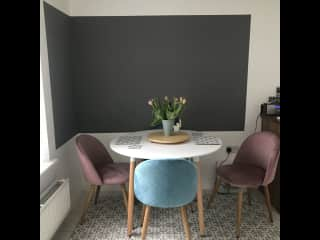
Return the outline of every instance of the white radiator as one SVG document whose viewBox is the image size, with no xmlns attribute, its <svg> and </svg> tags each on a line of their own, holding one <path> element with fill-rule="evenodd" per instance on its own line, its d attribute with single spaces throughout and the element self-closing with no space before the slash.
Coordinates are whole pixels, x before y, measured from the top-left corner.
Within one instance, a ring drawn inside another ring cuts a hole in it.
<svg viewBox="0 0 320 240">
<path fill-rule="evenodd" d="M 48 188 L 40 197 L 40 240 L 47 240 L 51 239 L 64 219 L 68 213 L 70 209 L 70 199 L 69 180 L 67 179 L 57 181 Z"/>
</svg>

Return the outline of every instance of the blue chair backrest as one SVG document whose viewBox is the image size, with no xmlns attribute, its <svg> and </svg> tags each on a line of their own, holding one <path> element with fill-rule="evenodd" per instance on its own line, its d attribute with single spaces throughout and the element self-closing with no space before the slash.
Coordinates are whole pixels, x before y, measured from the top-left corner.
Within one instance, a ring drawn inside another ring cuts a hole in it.
<svg viewBox="0 0 320 240">
<path fill-rule="evenodd" d="M 146 205 L 154 207 L 167 208 L 181 207 L 193 201 L 196 195 L 197 189 L 197 173 L 195 165 L 190 161 L 182 159 L 159 159 L 155 160 L 148 160 L 141 163 L 135 168 L 134 183 L 134 191 L 137 199 Z"/>
</svg>

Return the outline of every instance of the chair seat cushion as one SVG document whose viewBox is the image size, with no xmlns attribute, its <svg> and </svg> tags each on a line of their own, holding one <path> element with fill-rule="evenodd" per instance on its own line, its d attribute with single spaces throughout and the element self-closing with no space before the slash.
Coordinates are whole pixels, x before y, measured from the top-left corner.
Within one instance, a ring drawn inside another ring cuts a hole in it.
<svg viewBox="0 0 320 240">
<path fill-rule="evenodd" d="M 129 171 L 130 167 L 129 163 L 110 163 L 100 168 L 98 171 L 101 178 L 104 184 L 122 184 L 127 182 L 129 178 Z"/>
<path fill-rule="evenodd" d="M 225 165 L 217 168 L 217 175 L 219 176 L 225 181 L 230 184 L 234 186 L 241 187 L 256 187 L 260 186 L 263 182 L 265 174 L 265 170 L 262 168 L 247 164 L 242 164 L 238 163 L 240 164 Z"/>
</svg>

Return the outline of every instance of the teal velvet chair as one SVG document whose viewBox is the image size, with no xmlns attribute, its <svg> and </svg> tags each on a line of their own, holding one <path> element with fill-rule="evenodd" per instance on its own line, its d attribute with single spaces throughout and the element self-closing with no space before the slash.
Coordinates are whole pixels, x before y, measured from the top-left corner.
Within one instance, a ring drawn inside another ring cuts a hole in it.
<svg viewBox="0 0 320 240">
<path fill-rule="evenodd" d="M 182 159 L 158 159 L 156 160 L 148 160 L 141 163 L 135 168 L 134 183 L 134 190 L 136 198 L 144 204 L 142 217 L 143 215 L 142 239 L 145 240 L 151 207 L 166 208 L 173 208 L 180 207 L 186 239 L 190 240 L 190 230 L 186 212 L 186 206 L 194 200 L 197 190 L 197 173 L 196 168 L 192 162 Z"/>
</svg>

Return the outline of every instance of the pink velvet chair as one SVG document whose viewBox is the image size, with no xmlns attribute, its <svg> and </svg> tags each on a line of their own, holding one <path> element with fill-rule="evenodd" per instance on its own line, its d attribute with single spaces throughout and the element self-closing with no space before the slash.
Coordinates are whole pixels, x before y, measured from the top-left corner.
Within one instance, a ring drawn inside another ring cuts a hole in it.
<svg viewBox="0 0 320 240">
<path fill-rule="evenodd" d="M 251 135 L 243 142 L 234 160 L 233 164 L 229 165 L 223 165 L 217 168 L 216 175 L 217 175 L 215 185 L 211 196 L 208 203 L 208 208 L 212 202 L 214 197 L 217 192 L 221 182 L 222 181 L 234 187 L 239 187 L 237 213 L 236 235 L 238 239 L 240 235 L 241 211 L 242 205 L 243 191 L 247 189 L 249 204 L 251 204 L 249 188 L 257 188 L 263 185 L 265 194 L 266 204 L 268 209 L 270 221 L 273 222 L 271 207 L 270 196 L 268 186 L 274 179 L 280 153 L 280 140 L 278 136 L 270 132 L 259 132 Z"/>
<path fill-rule="evenodd" d="M 92 136 L 88 135 L 81 135 L 76 138 L 76 147 L 80 161 L 83 172 L 86 179 L 90 185 L 90 187 L 83 210 L 81 219 L 81 223 L 84 221 L 85 215 L 93 196 L 95 195 L 95 205 L 97 201 L 101 185 L 120 185 L 122 192 L 124 200 L 125 207 L 127 208 L 127 193 L 125 185 L 129 178 L 129 163 L 114 163 L 111 157 L 103 144 L 99 140 Z"/>
</svg>

